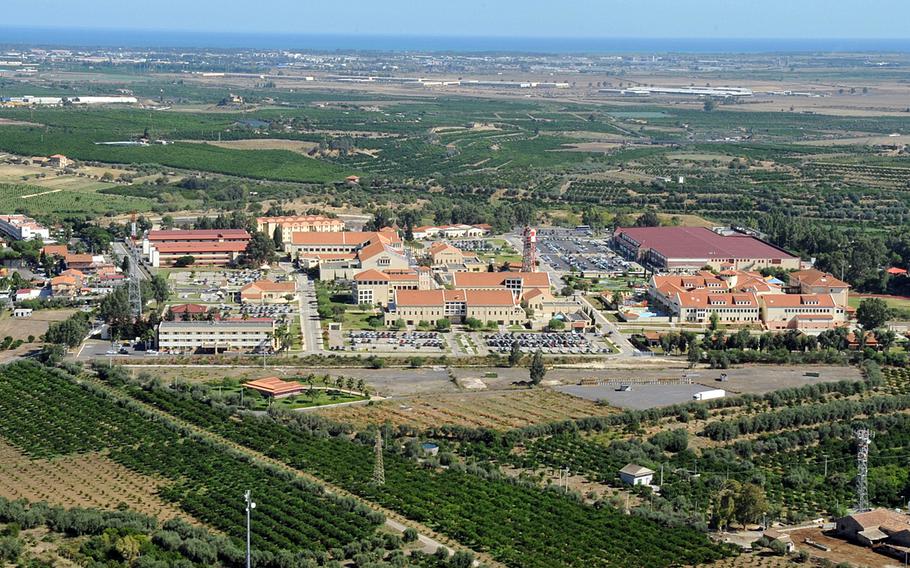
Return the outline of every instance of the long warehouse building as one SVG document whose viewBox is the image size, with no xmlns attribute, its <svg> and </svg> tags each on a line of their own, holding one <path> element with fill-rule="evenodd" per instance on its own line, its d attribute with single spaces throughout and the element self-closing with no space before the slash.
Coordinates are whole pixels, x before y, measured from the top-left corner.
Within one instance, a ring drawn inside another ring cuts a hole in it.
<svg viewBox="0 0 910 568">
<path fill-rule="evenodd" d="M 800 259 L 780 248 L 753 236 L 735 232 L 722 234 L 703 227 L 635 227 L 617 229 L 613 238 L 614 247 L 627 257 L 640 262 L 660 271 L 673 272 L 687 272 L 699 270 L 707 266 L 717 271 L 728 270 L 753 271 L 768 267 L 795 270 L 800 268 Z"/>
</svg>

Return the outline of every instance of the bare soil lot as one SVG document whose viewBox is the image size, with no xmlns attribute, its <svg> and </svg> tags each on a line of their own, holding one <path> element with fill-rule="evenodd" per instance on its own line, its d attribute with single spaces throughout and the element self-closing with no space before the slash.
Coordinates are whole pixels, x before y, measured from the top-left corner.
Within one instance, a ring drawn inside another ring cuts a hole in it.
<svg viewBox="0 0 910 568">
<path fill-rule="evenodd" d="M 68 508 L 79 507 L 114 509 L 121 503 L 125 503 L 133 510 L 164 520 L 181 517 L 197 524 L 178 508 L 160 499 L 157 495 L 158 488 L 163 484 L 158 480 L 135 473 L 99 454 L 88 454 L 62 457 L 51 460 L 32 460 L 0 438 L 0 496 L 10 499 L 25 499 L 36 502 L 43 501 Z"/>
<path fill-rule="evenodd" d="M 368 424 L 381 424 L 388 421 L 396 425 L 403 424 L 424 428 L 446 424 L 499 429 L 509 429 L 564 419 L 612 414 L 615 409 L 546 389 L 530 389 L 426 395 L 398 398 L 368 405 L 340 407 L 317 411 L 323 416 L 361 426 Z"/>
<path fill-rule="evenodd" d="M 236 140 L 213 142 L 203 142 L 188 140 L 183 142 L 191 142 L 202 143 L 227 149 L 248 150 L 285 150 L 305 155 L 314 148 L 318 147 L 318 143 L 296 140 L 274 139 L 245 139 L 243 140 Z"/>
<path fill-rule="evenodd" d="M 898 568 L 902 566 L 901 562 L 888 556 L 877 553 L 866 547 L 858 546 L 826 534 L 820 528 L 808 528 L 790 531 L 791 538 L 798 548 L 808 550 L 813 557 L 825 558 L 836 563 L 847 562 L 853 566 L 869 568 Z M 806 538 L 830 547 L 831 551 L 825 552 L 804 544 Z"/>
<path fill-rule="evenodd" d="M 709 389 L 724 389 L 730 394 L 754 393 L 759 394 L 781 389 L 802 386 L 813 383 L 860 379 L 859 370 L 853 367 L 823 366 L 748 366 L 740 368 L 723 370 L 696 369 L 692 370 L 621 370 L 603 371 L 585 378 L 610 382 L 602 386 L 570 384 L 556 388 L 561 392 L 593 401 L 602 400 L 623 408 L 642 409 L 665 406 L 693 401 L 692 394 Z M 619 382 L 632 385 L 632 390 L 628 392 L 617 391 Z M 723 372 L 727 374 L 727 380 L 722 382 L 718 380 Z M 690 379 L 693 384 L 684 384 L 683 375 Z M 819 373 L 819 377 L 809 377 L 806 373 Z M 652 384 L 662 380 L 665 384 Z"/>
</svg>

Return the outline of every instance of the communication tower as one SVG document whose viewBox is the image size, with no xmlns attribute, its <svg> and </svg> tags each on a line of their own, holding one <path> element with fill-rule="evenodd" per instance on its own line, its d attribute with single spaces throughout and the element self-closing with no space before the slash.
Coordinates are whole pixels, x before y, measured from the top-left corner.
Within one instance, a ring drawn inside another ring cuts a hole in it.
<svg viewBox="0 0 910 568">
<path fill-rule="evenodd" d="M 535 272 L 537 264 L 537 237 L 536 230 L 528 226 L 524 228 L 523 236 L 524 244 L 523 253 L 522 272 Z"/>
<path fill-rule="evenodd" d="M 864 428 L 856 431 L 855 436 L 858 445 L 857 454 L 857 499 L 856 508 L 858 512 L 866 511 L 869 509 L 868 504 L 868 491 L 867 486 L 869 445 L 872 435 L 868 429 Z"/>
<path fill-rule="evenodd" d="M 377 485 L 384 485 L 385 481 L 383 457 L 383 444 L 381 431 L 377 430 L 375 442 L 375 460 L 373 476 L 373 482 Z"/>
</svg>

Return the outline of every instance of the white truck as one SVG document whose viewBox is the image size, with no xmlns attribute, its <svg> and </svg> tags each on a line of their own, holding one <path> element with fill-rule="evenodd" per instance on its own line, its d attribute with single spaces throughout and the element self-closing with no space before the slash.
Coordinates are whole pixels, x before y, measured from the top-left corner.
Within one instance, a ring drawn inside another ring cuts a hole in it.
<svg viewBox="0 0 910 568">
<path fill-rule="evenodd" d="M 712 389 L 699 392 L 693 394 L 693 400 L 707 400 L 726 397 L 725 390 L 721 389 Z"/>
</svg>

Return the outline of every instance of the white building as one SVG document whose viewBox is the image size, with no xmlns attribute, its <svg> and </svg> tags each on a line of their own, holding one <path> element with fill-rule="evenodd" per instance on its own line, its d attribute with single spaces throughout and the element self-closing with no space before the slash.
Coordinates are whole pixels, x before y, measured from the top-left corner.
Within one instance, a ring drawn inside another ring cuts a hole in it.
<svg viewBox="0 0 910 568">
<path fill-rule="evenodd" d="M 50 237 L 49 230 L 38 223 L 33 219 L 24 215 L 18 214 L 0 215 L 0 230 L 15 240 L 32 240 L 40 237 L 44 241 L 49 241 Z"/>
<path fill-rule="evenodd" d="M 649 468 L 632 463 L 630 463 L 619 471 L 619 475 L 622 482 L 631 485 L 651 485 L 652 483 L 655 472 Z"/>
<path fill-rule="evenodd" d="M 274 319 L 261 319 L 198 321 L 164 321 L 159 324 L 158 333 L 158 341 L 159 349 L 164 352 L 206 350 L 212 350 L 217 353 L 227 351 L 238 351 L 249 352 L 274 349 L 275 343 L 274 337 L 275 325 Z"/>
</svg>

